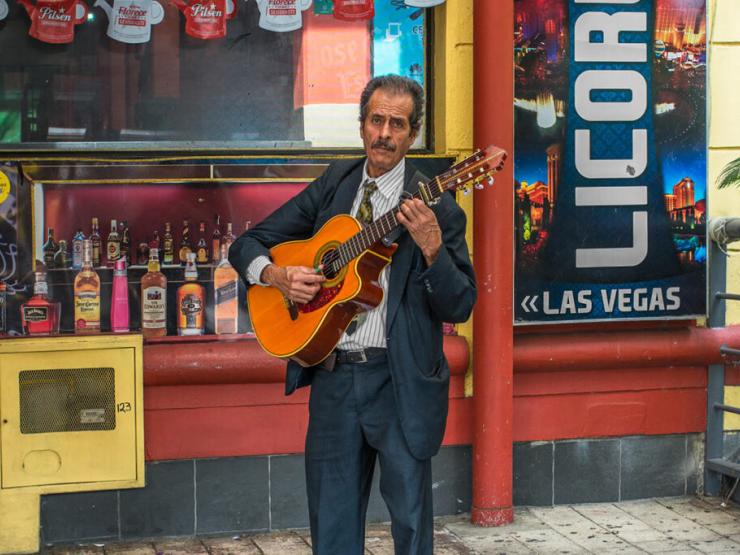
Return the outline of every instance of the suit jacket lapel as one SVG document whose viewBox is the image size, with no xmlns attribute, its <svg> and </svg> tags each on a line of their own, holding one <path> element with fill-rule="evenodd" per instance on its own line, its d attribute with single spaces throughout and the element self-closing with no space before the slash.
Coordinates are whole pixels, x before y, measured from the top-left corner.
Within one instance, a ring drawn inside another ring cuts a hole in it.
<svg viewBox="0 0 740 555">
<path fill-rule="evenodd" d="M 396 241 L 399 246 L 392 259 L 389 282 L 386 327 L 386 331 L 389 331 L 399 308 L 402 294 L 408 278 L 415 245 L 409 233 L 404 231 Z M 407 160 L 405 168 L 404 192 L 412 194 L 418 192 L 418 182 L 424 177 Z"/>
<path fill-rule="evenodd" d="M 355 197 L 362 180 L 364 162 L 359 164 L 343 179 L 339 183 L 333 199 L 331 212 L 333 215 L 342 214 L 350 214 Z"/>
</svg>

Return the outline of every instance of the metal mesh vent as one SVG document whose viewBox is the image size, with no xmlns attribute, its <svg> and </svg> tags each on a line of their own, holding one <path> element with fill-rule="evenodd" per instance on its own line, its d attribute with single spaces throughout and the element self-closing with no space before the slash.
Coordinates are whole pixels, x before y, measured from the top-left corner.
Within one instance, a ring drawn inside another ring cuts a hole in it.
<svg viewBox="0 0 740 555">
<path fill-rule="evenodd" d="M 51 369 L 22 371 L 19 375 L 20 415 L 20 428 L 22 434 L 75 431 L 110 430 L 116 428 L 114 368 L 80 368 L 78 369 Z"/>
</svg>

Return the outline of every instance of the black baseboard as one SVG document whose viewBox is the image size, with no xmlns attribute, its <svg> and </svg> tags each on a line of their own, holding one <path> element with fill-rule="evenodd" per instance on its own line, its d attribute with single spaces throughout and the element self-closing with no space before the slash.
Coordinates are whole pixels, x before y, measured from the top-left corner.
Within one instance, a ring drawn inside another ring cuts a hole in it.
<svg viewBox="0 0 740 555">
<path fill-rule="evenodd" d="M 50 495 L 43 496 L 41 506 L 42 543 L 49 544 L 97 540 L 102 542 L 168 536 L 190 536 L 262 531 L 308 527 L 303 455 L 285 455 L 168 461 L 146 464 L 146 488 L 139 489 Z M 514 447 L 514 505 L 548 505 L 568 503 L 597 502 L 691 494 L 697 492 L 703 455 L 703 434 L 698 434 L 671 435 L 518 443 Z M 433 460 L 434 514 L 438 516 L 469 512 L 472 500 L 471 481 L 471 446 L 444 447 Z M 379 471 L 375 472 L 367 519 L 372 522 L 388 522 L 389 516 L 378 489 Z"/>
</svg>

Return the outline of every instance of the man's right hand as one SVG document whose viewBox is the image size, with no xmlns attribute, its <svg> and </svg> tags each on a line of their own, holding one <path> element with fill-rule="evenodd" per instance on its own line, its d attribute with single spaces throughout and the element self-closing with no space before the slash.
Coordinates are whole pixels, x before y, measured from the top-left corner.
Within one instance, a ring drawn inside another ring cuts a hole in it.
<svg viewBox="0 0 740 555">
<path fill-rule="evenodd" d="M 261 281 L 280 290 L 287 299 L 294 302 L 304 304 L 312 300 L 319 290 L 321 283 L 326 280 L 323 275 L 317 272 L 312 268 L 300 266 L 289 266 L 283 267 L 275 264 L 271 264 L 263 270 L 261 277 Z"/>
</svg>

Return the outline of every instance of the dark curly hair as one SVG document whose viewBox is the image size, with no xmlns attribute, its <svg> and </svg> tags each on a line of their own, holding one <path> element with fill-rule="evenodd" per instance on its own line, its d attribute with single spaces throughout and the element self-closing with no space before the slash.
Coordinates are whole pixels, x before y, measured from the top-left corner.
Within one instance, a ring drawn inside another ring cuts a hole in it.
<svg viewBox="0 0 740 555">
<path fill-rule="evenodd" d="M 364 122 L 367 116 L 368 104 L 373 93 L 378 89 L 383 89 L 390 92 L 403 95 L 407 94 L 411 96 L 413 100 L 413 108 L 409 120 L 411 128 L 415 131 L 420 130 L 424 107 L 424 92 L 421 86 L 415 81 L 409 78 L 392 74 L 375 77 L 369 81 L 362 92 L 360 100 L 360 122 Z"/>
</svg>

